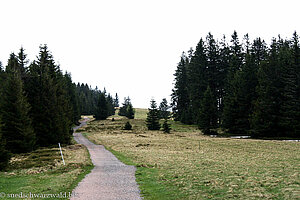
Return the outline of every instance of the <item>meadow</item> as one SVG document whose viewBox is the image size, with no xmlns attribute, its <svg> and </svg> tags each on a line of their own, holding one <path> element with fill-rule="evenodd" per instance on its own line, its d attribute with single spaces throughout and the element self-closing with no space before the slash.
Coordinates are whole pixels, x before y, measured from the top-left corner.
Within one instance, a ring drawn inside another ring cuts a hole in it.
<svg viewBox="0 0 300 200">
<path fill-rule="evenodd" d="M 66 146 L 62 146 L 62 150 L 64 157 L 65 165 L 63 165 L 59 149 L 58 147 L 48 148 L 40 148 L 30 153 L 14 155 L 10 160 L 8 168 L 5 172 L 0 172 L 0 198 L 5 199 L 69 199 L 72 193 L 72 191 L 83 178 L 86 174 L 90 172 L 93 167 L 87 149 L 83 146 L 74 142 L 74 144 Z"/>
<path fill-rule="evenodd" d="M 142 193 L 145 199 L 300 199 L 300 142 L 292 142 L 268 140 L 213 138 L 204 135 L 194 126 L 189 126 L 171 121 L 172 132 L 168 134 L 158 131 L 148 131 L 145 124 L 146 109 L 136 109 L 136 119 L 131 120 L 115 115 L 106 120 L 90 122 L 88 126 L 82 129 L 86 137 L 98 144 L 102 144 L 116 155 L 123 162 L 137 166 L 136 177 Z M 127 120 L 132 124 L 133 130 L 122 130 Z"/>
</svg>

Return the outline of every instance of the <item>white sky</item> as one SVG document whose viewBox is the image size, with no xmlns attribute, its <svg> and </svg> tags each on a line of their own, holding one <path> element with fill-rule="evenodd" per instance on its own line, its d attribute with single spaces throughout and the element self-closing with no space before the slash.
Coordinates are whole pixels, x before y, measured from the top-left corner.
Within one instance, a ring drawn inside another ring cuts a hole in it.
<svg viewBox="0 0 300 200">
<path fill-rule="evenodd" d="M 249 33 L 251 40 L 259 36 L 269 42 L 280 33 L 283 38 L 291 38 L 294 31 L 300 32 L 300 0 L 204 0 L 92 0 L 0 0 L 0 59 L 5 67 L 10 53 L 13 52 L 17 53 L 22 45 L 25 49 L 31 62 L 38 54 L 40 44 L 47 44 L 55 59 L 60 64 L 63 71 L 67 70 L 72 73 L 73 81 L 87 83 L 93 87 L 98 86 L 101 90 L 105 86 L 107 91 L 114 95 L 117 91 L 122 103 L 124 96 L 130 96 L 134 107 L 148 107 L 151 97 L 155 98 L 158 103 L 165 97 L 169 100 L 174 80 L 173 74 L 180 59 L 181 53 L 195 47 L 201 37 L 205 38 L 208 32 L 212 32 L 216 40 L 221 38 L 224 33 L 230 41 L 230 36 L 236 29 L 241 41 L 244 34 Z"/>
</svg>

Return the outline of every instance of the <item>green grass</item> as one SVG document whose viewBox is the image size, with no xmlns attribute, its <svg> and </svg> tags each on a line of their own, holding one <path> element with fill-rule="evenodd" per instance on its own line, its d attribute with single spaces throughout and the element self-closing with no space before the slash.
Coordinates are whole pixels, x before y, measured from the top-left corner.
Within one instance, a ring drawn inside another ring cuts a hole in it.
<svg viewBox="0 0 300 200">
<path fill-rule="evenodd" d="M 86 130 L 86 136 L 91 140 L 99 144 L 103 144 L 125 163 L 137 166 L 136 178 L 145 199 L 300 199 L 300 143 L 269 140 L 265 140 L 218 138 L 212 138 L 205 136 L 194 126 L 188 126 L 171 121 L 172 127 L 171 134 L 165 134 L 161 131 L 148 131 L 142 118 L 130 120 L 134 130 L 125 131 L 121 128 L 128 120 L 121 117 L 113 121 L 109 120 L 91 122 Z"/>
<path fill-rule="evenodd" d="M 148 109 L 136 108 L 135 111 L 135 119 L 146 119 L 148 111 Z"/>
<path fill-rule="evenodd" d="M 162 184 L 158 184 L 159 176 L 158 170 L 152 166 L 148 166 L 141 164 L 134 163 L 131 158 L 128 157 L 123 155 L 123 154 L 108 147 L 106 147 L 106 149 L 113 153 L 120 161 L 128 165 L 131 165 L 136 166 L 137 169 L 135 174 L 136 176 L 136 181 L 138 182 L 141 193 L 142 196 L 147 197 L 147 199 L 155 200 L 160 199 L 165 199 L 163 200 L 171 199 L 175 191 L 168 189 Z"/>
<path fill-rule="evenodd" d="M 69 194 L 84 177 L 88 173 L 90 172 L 93 167 L 87 149 L 81 145 L 70 145 L 63 147 L 63 152 L 66 164 L 67 165 L 62 164 L 58 148 L 42 148 L 30 153 L 14 155 L 10 161 L 8 168 L 6 172 L 0 172 L 0 193 L 6 197 L 4 199 L 14 198 L 15 199 L 20 199 L 21 193 L 24 198 L 27 196 L 29 200 L 31 194 L 60 194 L 64 195 L 68 198 L 60 198 L 63 199 L 68 199 Z M 46 199 L 44 198 L 33 198 L 36 199 Z"/>
</svg>

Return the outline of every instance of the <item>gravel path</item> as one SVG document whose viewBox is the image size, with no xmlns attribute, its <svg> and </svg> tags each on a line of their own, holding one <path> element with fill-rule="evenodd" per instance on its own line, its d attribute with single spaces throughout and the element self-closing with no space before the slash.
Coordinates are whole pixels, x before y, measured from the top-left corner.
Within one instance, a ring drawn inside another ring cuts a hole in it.
<svg viewBox="0 0 300 200">
<path fill-rule="evenodd" d="M 140 196 L 138 186 L 135 179 L 135 167 L 126 165 L 119 161 L 112 153 L 105 149 L 103 145 L 96 145 L 91 142 L 80 133 L 74 133 L 74 139 L 79 143 L 85 145 L 88 149 L 90 153 L 92 161 L 95 166 L 91 173 L 86 176 L 78 185 L 73 191 L 74 196 L 70 200 L 79 200 L 77 199 L 86 200 L 137 200 L 142 199 Z M 83 122 L 79 127 L 73 129 L 76 130 L 87 123 Z"/>
</svg>

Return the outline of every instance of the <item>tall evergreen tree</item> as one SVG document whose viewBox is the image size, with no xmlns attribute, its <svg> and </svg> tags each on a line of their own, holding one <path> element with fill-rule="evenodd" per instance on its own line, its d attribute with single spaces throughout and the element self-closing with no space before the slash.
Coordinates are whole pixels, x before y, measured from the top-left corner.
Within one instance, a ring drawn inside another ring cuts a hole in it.
<svg viewBox="0 0 300 200">
<path fill-rule="evenodd" d="M 146 121 L 146 123 L 148 130 L 159 130 L 161 126 L 160 127 L 159 118 L 159 110 L 157 109 L 157 105 L 154 99 L 152 99 L 150 103 L 150 108 L 148 110 Z"/>
<path fill-rule="evenodd" d="M 68 116 L 73 125 L 74 124 L 78 124 L 78 121 L 81 117 L 80 109 L 79 104 L 79 96 L 77 91 L 76 90 L 76 86 L 73 82 L 72 84 L 71 74 L 67 73 L 65 73 L 64 77 L 66 89 L 68 101 L 70 102 L 71 108 L 70 112 Z"/>
<path fill-rule="evenodd" d="M 21 77 L 23 81 L 26 80 L 27 65 L 29 61 L 28 62 L 27 55 L 26 53 L 25 55 L 25 49 L 22 47 L 21 47 L 17 57 L 18 59 L 19 66 L 21 74 Z"/>
<path fill-rule="evenodd" d="M 28 89 L 27 91 L 30 104 L 32 108 L 30 113 L 33 120 L 33 125 L 37 138 L 38 145 L 43 146 L 60 143 L 69 143 L 71 136 L 69 132 L 72 123 L 68 117 L 68 114 L 71 108 L 67 99 L 66 87 L 62 72 L 60 70 L 59 66 L 55 64 L 53 57 L 45 44 L 44 46 L 40 46 L 40 52 L 37 61 L 32 63 L 29 67 L 29 73 L 30 77 L 28 81 Z"/>
<path fill-rule="evenodd" d="M 282 67 L 279 63 L 279 56 L 278 51 L 280 47 L 279 42 L 274 39 L 272 43 L 269 55 L 267 61 L 261 62 L 258 72 L 258 84 L 257 91 L 258 97 L 255 102 L 254 107 L 254 111 L 251 118 L 252 135 L 255 137 L 264 137 L 281 136 L 282 128 L 279 126 L 280 116 L 279 110 L 280 111 L 283 98 L 283 87 L 284 85 L 282 75 Z"/>
<path fill-rule="evenodd" d="M 230 50 L 226 41 L 226 39 L 224 35 L 223 38 L 221 42 L 220 41 L 219 58 L 219 66 L 218 73 L 219 81 L 218 79 L 219 84 L 218 97 L 219 97 L 218 102 L 219 114 L 221 118 L 219 119 L 219 123 L 222 124 L 223 118 L 222 120 L 222 115 L 224 107 L 224 99 L 226 92 L 226 87 L 227 81 L 226 77 L 228 76 L 229 65 L 230 61 Z"/>
<path fill-rule="evenodd" d="M 216 120 L 218 116 L 217 109 L 217 103 L 212 91 L 211 90 L 209 86 L 207 86 L 207 88 L 205 92 L 204 93 L 203 99 L 202 99 L 199 111 L 198 125 L 201 130 L 203 130 L 204 134 L 210 134 L 211 130 L 217 127 L 217 122 Z"/>
<path fill-rule="evenodd" d="M 295 113 L 294 118 L 295 116 L 295 120 L 294 129 L 295 127 L 294 137 L 300 137 L 300 50 L 299 37 L 296 31 L 295 31 L 293 35 L 292 42 L 292 63 L 293 67 L 291 67 L 295 70 L 296 76 L 296 102 L 295 107 L 296 105 Z"/>
<path fill-rule="evenodd" d="M 115 114 L 115 110 L 114 101 L 111 95 L 109 93 L 106 98 L 108 111 L 108 116 L 114 115 Z"/>
<path fill-rule="evenodd" d="M 190 63 L 188 64 L 187 71 L 187 83 L 185 83 L 188 87 L 188 96 L 190 101 L 190 105 L 191 113 L 189 112 L 192 118 L 192 123 L 196 123 L 197 122 L 198 114 L 198 109 L 200 105 L 201 100 L 208 84 L 207 79 L 205 72 L 207 65 L 207 60 L 205 46 L 204 42 L 201 37 L 199 42 L 196 47 L 196 49 L 194 53 L 190 58 Z"/>
<path fill-rule="evenodd" d="M 23 83 L 21 77 L 21 73 L 17 58 L 14 54 L 11 54 L 5 74 L 5 81 L 3 89 L 3 97 L 1 105 L 1 109 L 3 125 L 2 132 L 3 130 L 3 138 L 6 142 L 6 149 L 14 153 L 26 152 L 30 151 L 34 149 L 36 140 L 35 135 L 33 129 L 31 125 L 31 119 L 29 116 L 29 112 L 30 106 L 25 95 L 23 87 Z"/>
<path fill-rule="evenodd" d="M 279 50 L 279 62 L 281 65 L 283 70 L 283 74 L 282 76 L 284 85 L 283 92 L 283 102 L 281 106 L 280 115 L 281 118 L 280 123 L 284 131 L 283 136 L 293 137 L 297 136 L 295 130 L 300 127 L 299 122 L 300 124 L 299 114 L 300 108 L 298 92 L 298 87 L 297 73 L 299 66 L 299 50 L 298 37 L 296 33 L 294 33 L 294 37 L 292 43 L 285 41 L 281 46 Z"/>
<path fill-rule="evenodd" d="M 266 53 L 266 49 L 264 45 L 259 38 L 255 40 L 251 50 L 248 35 L 246 35 L 245 37 L 246 43 L 245 63 L 242 66 L 241 70 L 236 71 L 235 75 L 230 83 L 231 89 L 230 94 L 226 98 L 224 111 L 223 116 L 224 117 L 223 126 L 228 129 L 230 133 L 235 134 L 247 134 L 250 128 L 250 124 L 249 119 L 253 111 L 253 101 L 256 100 L 257 96 L 255 89 L 258 83 L 257 78 L 257 74 L 259 63 L 264 59 L 263 55 Z"/>
<path fill-rule="evenodd" d="M 6 149 L 6 141 L 3 137 L 1 117 L 0 119 L 0 171 L 6 168 L 6 167 L 8 163 L 10 158 L 10 154 Z"/>
<path fill-rule="evenodd" d="M 114 107 L 119 107 L 119 98 L 117 92 L 115 95 L 114 103 Z"/>
<path fill-rule="evenodd" d="M 171 94 L 172 100 L 172 107 L 174 119 L 177 121 L 180 121 L 184 123 L 192 123 L 192 120 L 190 104 L 188 90 L 187 69 L 188 60 L 185 55 L 184 52 L 181 57 L 181 59 L 177 67 L 176 71 L 174 75 L 175 77 L 175 81 L 174 88 L 172 91 L 172 96 Z"/>
<path fill-rule="evenodd" d="M 97 111 L 95 115 L 96 120 L 103 120 L 107 118 L 108 116 L 108 111 L 106 98 L 104 93 L 100 93 L 97 107 Z"/>
</svg>

